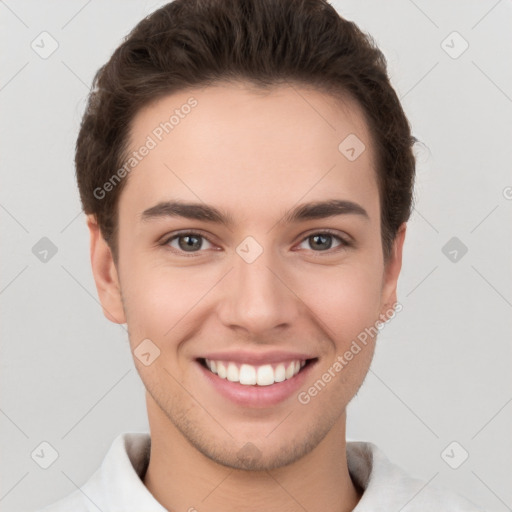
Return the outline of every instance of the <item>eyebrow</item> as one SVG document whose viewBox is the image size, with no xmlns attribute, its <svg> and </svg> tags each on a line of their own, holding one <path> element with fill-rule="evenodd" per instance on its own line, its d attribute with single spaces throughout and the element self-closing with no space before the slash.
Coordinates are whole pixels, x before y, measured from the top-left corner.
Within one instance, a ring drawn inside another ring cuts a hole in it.
<svg viewBox="0 0 512 512">
<path fill-rule="evenodd" d="M 154 219 L 172 217 L 181 217 L 201 221 L 210 222 L 223 225 L 229 228 L 233 227 L 235 223 L 233 216 L 210 205 L 199 203 L 191 203 L 179 201 L 165 201 L 152 206 L 141 213 L 141 222 L 147 222 Z M 354 202 L 346 200 L 330 200 L 326 201 L 319 201 L 301 204 L 291 210 L 285 214 L 279 224 L 286 223 L 297 223 L 302 221 L 327 218 L 340 215 L 358 215 L 362 217 L 366 220 L 369 220 L 369 216 L 366 210 L 361 206 Z"/>
</svg>

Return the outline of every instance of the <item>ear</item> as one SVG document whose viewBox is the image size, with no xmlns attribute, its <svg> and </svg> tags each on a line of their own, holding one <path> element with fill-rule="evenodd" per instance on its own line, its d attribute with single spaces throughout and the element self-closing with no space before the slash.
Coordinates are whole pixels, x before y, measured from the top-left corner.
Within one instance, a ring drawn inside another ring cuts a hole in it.
<svg viewBox="0 0 512 512">
<path fill-rule="evenodd" d="M 90 254 L 92 270 L 98 294 L 105 317 L 115 323 L 121 324 L 126 323 L 117 270 L 115 266 L 110 248 L 103 237 L 94 215 L 87 215 L 87 224 L 90 234 Z"/>
<path fill-rule="evenodd" d="M 392 246 L 391 253 L 388 261 L 385 266 L 383 275 L 381 301 L 381 309 L 380 316 L 381 320 L 385 322 L 389 317 L 385 313 L 394 307 L 392 306 L 397 303 L 397 295 L 396 291 L 398 278 L 401 270 L 402 262 L 402 254 L 406 231 L 406 223 L 403 223 L 399 228 Z"/>
</svg>

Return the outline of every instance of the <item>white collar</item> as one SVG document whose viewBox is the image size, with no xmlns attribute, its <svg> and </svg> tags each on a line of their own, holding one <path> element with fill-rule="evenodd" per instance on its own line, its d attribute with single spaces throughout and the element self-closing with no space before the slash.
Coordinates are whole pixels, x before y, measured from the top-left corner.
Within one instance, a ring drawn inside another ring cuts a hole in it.
<svg viewBox="0 0 512 512">
<path fill-rule="evenodd" d="M 125 432 L 115 438 L 100 467 L 79 490 L 39 512 L 67 512 L 75 507 L 92 511 L 155 512 L 167 512 L 165 508 L 159 504 L 145 486 L 142 479 L 149 461 L 151 441 L 149 433 L 139 432 Z M 365 491 L 353 512 L 373 512 L 377 510 L 401 510 L 405 512 L 446 509 L 452 511 L 476 512 L 477 508 L 463 497 L 446 489 L 436 487 L 422 480 L 410 476 L 400 467 L 392 463 L 374 443 L 350 441 L 346 443 L 348 468 L 353 481 Z"/>
</svg>

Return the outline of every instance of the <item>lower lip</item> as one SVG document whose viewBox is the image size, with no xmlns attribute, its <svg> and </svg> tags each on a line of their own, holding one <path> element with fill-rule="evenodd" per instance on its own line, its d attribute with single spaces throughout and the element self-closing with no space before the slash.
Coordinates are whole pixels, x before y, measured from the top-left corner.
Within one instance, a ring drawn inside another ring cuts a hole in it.
<svg viewBox="0 0 512 512">
<path fill-rule="evenodd" d="M 195 362 L 199 367 L 202 373 L 219 393 L 233 402 L 238 405 L 248 407 L 266 407 L 275 405 L 285 400 L 298 391 L 304 382 L 317 360 L 313 360 L 303 367 L 300 372 L 290 379 L 281 382 L 266 386 L 250 385 L 244 385 L 237 382 L 232 382 L 222 378 L 207 369 L 198 361 Z"/>
</svg>

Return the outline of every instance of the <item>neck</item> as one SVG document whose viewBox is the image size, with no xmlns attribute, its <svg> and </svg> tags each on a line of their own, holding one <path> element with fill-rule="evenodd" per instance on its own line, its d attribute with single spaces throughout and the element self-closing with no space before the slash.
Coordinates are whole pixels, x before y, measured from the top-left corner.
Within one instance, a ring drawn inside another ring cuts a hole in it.
<svg viewBox="0 0 512 512">
<path fill-rule="evenodd" d="M 160 504 L 170 511 L 187 510 L 205 512 L 215 511 L 234 512 L 240 510 L 274 512 L 339 512 L 352 511 L 362 495 L 351 480 L 347 465 L 345 433 L 346 414 L 342 415 L 319 444 L 305 456 L 289 465 L 266 471 L 252 471 L 236 469 L 222 465 L 205 456 L 189 443 L 153 401 L 148 407 L 151 430 L 151 446 L 150 459 L 143 483 Z"/>
</svg>

